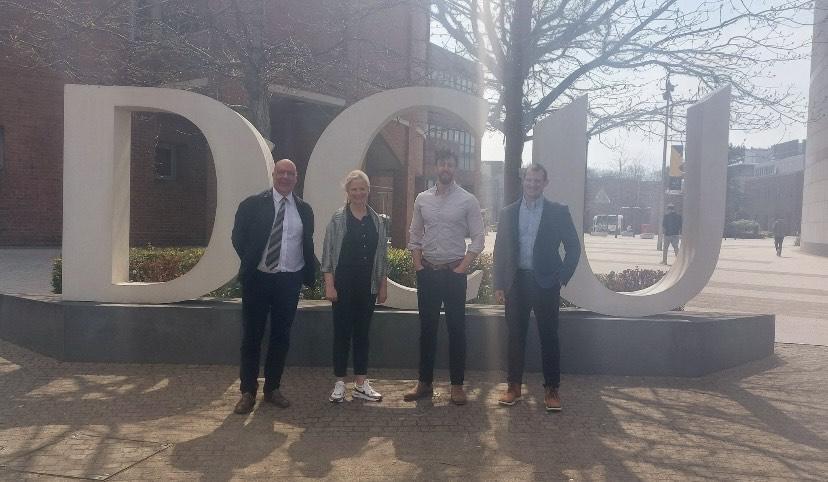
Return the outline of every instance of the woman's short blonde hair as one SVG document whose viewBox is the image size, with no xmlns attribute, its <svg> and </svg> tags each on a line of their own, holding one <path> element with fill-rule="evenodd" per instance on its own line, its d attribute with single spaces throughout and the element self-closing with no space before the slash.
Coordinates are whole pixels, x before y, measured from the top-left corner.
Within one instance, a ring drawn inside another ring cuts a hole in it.
<svg viewBox="0 0 828 482">
<path fill-rule="evenodd" d="M 350 183 L 357 179 L 361 180 L 365 182 L 370 190 L 370 181 L 366 173 L 361 170 L 353 170 L 346 176 L 343 182 L 343 188 L 347 191 Z"/>
</svg>

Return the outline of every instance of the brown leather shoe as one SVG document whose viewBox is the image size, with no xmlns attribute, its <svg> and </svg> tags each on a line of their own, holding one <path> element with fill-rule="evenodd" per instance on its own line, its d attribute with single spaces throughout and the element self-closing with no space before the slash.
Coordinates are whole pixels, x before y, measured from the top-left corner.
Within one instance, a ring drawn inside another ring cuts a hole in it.
<svg viewBox="0 0 828 482">
<path fill-rule="evenodd" d="M 276 389 L 271 392 L 265 392 L 263 399 L 266 402 L 277 406 L 281 408 L 289 408 L 290 404 L 289 400 L 284 397 L 280 392 L 279 389 Z"/>
<path fill-rule="evenodd" d="M 450 393 L 450 399 L 453 404 L 458 405 L 463 405 L 467 403 L 467 398 L 462 385 L 452 385 Z"/>
<path fill-rule="evenodd" d="M 234 413 L 239 414 L 246 414 L 251 413 L 255 405 L 255 395 L 252 393 L 243 393 L 240 399 L 237 403 L 234 408 Z"/>
<path fill-rule="evenodd" d="M 562 411 L 561 401 L 559 396 L 557 387 L 545 387 L 545 396 L 544 400 L 546 409 L 548 411 Z"/>
<path fill-rule="evenodd" d="M 431 398 L 433 395 L 433 388 L 431 384 L 426 384 L 422 382 L 418 382 L 416 386 L 409 391 L 405 393 L 403 397 L 404 401 L 413 401 L 425 398 Z"/>
<path fill-rule="evenodd" d="M 521 392 L 521 385 L 514 383 L 509 383 L 506 390 L 503 394 L 498 401 L 499 405 L 511 406 L 522 399 Z"/>
</svg>

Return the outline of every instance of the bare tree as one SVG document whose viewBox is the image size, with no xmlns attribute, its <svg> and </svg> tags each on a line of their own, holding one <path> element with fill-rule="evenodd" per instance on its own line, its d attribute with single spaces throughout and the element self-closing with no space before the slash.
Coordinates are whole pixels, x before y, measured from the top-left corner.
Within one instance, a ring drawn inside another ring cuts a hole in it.
<svg viewBox="0 0 828 482">
<path fill-rule="evenodd" d="M 627 165 L 625 169 L 628 177 L 632 179 L 635 184 L 635 194 L 633 206 L 641 207 L 641 182 L 647 178 L 647 177 L 652 171 L 649 172 L 642 163 L 641 158 L 633 158 Z"/>
<path fill-rule="evenodd" d="M 166 86 L 195 90 L 219 98 L 219 92 L 265 136 L 270 136 L 272 84 L 344 96 L 346 90 L 365 92 L 388 88 L 386 77 L 366 68 L 366 63 L 348 57 L 348 49 L 360 51 L 360 58 L 371 55 L 394 58 L 400 54 L 370 38 L 365 38 L 356 26 L 368 16 L 377 16 L 412 0 L 362 0 L 358 2 L 320 1 L 309 7 L 302 2 L 283 2 L 272 0 L 0 0 L 0 40 L 17 52 L 21 67 L 44 67 L 63 74 L 68 80 L 85 83 Z"/>
<path fill-rule="evenodd" d="M 208 84 L 207 80 L 228 84 L 237 81 L 241 91 L 236 107 L 266 136 L 270 130 L 269 93 L 268 86 L 275 81 L 307 82 L 314 66 L 312 51 L 291 36 L 277 37 L 265 25 L 267 2 L 263 0 L 224 0 L 216 1 L 150 0 L 80 1 L 58 0 L 12 1 L 0 0 L 0 10 L 7 14 L 0 30 L 11 46 L 24 55 L 18 56 L 32 67 L 46 67 L 61 73 L 73 81 L 151 86 L 168 85 L 197 90 Z"/>
<path fill-rule="evenodd" d="M 659 98 L 648 98 L 642 92 L 659 82 L 665 72 L 697 81 L 698 93 L 683 99 L 674 99 L 675 108 L 681 109 L 713 89 L 730 83 L 735 91 L 733 125 L 753 129 L 800 121 L 804 113 L 803 100 L 790 91 L 766 86 L 768 64 L 806 57 L 806 41 L 795 42 L 788 33 L 791 28 L 804 25 L 804 15 L 812 6 L 812 0 L 700 0 L 693 6 L 674 0 L 432 0 L 431 14 L 449 36 L 447 43 L 484 66 L 486 86 L 491 102 L 489 126 L 505 135 L 505 197 L 508 202 L 519 196 L 519 176 L 523 147 L 536 120 L 585 93 L 590 93 L 590 136 L 621 127 L 647 132 L 665 116 Z"/>
</svg>

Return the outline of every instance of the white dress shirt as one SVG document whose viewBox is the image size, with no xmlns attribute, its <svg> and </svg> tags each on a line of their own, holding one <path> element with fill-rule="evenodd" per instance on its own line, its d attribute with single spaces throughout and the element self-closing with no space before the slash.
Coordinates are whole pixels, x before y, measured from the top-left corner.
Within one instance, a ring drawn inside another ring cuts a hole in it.
<svg viewBox="0 0 828 482">
<path fill-rule="evenodd" d="M 413 215 L 409 230 L 410 238 L 408 250 L 421 249 L 423 257 L 431 263 L 439 264 L 452 262 L 463 258 L 468 251 L 477 254 L 482 253 L 484 246 L 484 226 L 479 204 L 476 197 L 453 182 L 444 193 L 438 193 L 436 186 L 418 194 L 415 200 Z M 466 246 L 466 236 L 471 237 L 471 245 Z"/>
<path fill-rule="evenodd" d="M 269 236 L 257 270 L 267 273 L 286 272 L 297 272 L 304 268 L 304 259 L 302 247 L 303 233 L 303 225 L 297 209 L 295 200 L 292 193 L 285 197 L 273 188 L 273 198 L 275 213 L 273 223 L 271 227 L 271 236 L 281 200 L 286 198 L 285 212 L 282 229 L 282 240 L 278 265 L 272 270 L 268 269 L 266 262 L 267 251 L 271 241 Z"/>
</svg>

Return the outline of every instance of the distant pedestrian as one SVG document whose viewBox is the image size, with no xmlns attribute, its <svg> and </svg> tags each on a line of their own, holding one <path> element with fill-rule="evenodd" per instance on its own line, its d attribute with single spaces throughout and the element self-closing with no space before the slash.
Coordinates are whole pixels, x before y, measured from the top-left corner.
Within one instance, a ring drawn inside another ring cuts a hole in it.
<svg viewBox="0 0 828 482">
<path fill-rule="evenodd" d="M 672 203 L 667 205 L 667 213 L 664 215 L 662 223 L 664 235 L 662 245 L 663 253 L 662 264 L 667 264 L 667 257 L 669 246 L 673 246 L 675 256 L 678 255 L 682 226 L 682 216 L 675 212 L 675 207 Z"/>
<path fill-rule="evenodd" d="M 353 360 L 354 381 L 351 397 L 376 402 L 382 401 L 382 395 L 372 388 L 367 378 L 370 325 L 376 302 L 385 303 L 387 296 L 387 276 L 388 272 L 387 245 L 387 227 L 385 219 L 377 214 L 367 203 L 371 183 L 368 177 L 362 170 L 355 170 L 348 174 L 343 183 L 347 198 L 346 204 L 335 212 L 326 229 L 321 268 L 324 277 L 325 298 L 332 302 L 334 338 L 333 347 L 333 362 L 336 381 L 328 401 L 338 403 L 345 401 L 346 389 L 344 379 L 346 375 L 350 348 L 353 344 Z"/>
<path fill-rule="evenodd" d="M 784 239 L 787 233 L 787 226 L 784 220 L 780 218 L 775 221 L 773 225 L 774 242 L 776 251 L 778 257 L 781 257 L 782 247 Z"/>
</svg>

